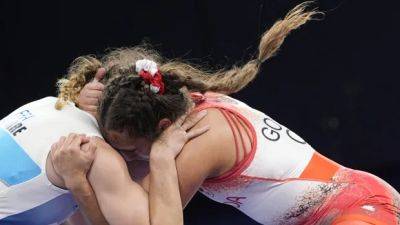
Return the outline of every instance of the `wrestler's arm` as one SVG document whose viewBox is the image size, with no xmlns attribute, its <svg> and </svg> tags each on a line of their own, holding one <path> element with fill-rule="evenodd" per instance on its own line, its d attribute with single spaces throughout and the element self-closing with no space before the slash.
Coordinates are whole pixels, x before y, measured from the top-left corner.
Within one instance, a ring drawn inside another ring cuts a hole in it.
<svg viewBox="0 0 400 225">
<path fill-rule="evenodd" d="M 95 193 L 91 185 L 83 175 L 81 178 L 77 176 L 74 180 L 67 185 L 67 187 L 72 193 L 80 208 L 85 216 L 87 217 L 91 224 L 96 225 L 107 225 L 109 224 L 103 215 L 100 210 L 99 204 L 97 202 L 97 198 Z M 73 224 L 75 225 L 77 223 L 75 219 Z"/>
<path fill-rule="evenodd" d="M 93 138 L 91 142 L 82 146 L 82 151 L 79 141 L 69 141 L 69 139 L 83 139 L 77 135 L 70 135 L 65 142 L 70 144 L 55 144 L 52 150 L 52 156 L 55 167 L 59 174 L 64 174 L 63 178 L 68 188 L 74 191 L 81 189 L 87 185 L 91 189 L 85 176 L 88 166 L 92 165 L 88 178 L 97 196 L 88 195 L 87 200 L 93 201 L 90 205 L 82 201 L 82 192 L 74 193 L 80 203 L 87 207 L 82 207 L 88 216 L 101 214 L 99 208 L 103 211 L 106 218 L 111 224 L 169 224 L 174 225 L 183 224 L 182 206 L 179 192 L 177 174 L 174 159 L 188 140 L 202 134 L 208 130 L 207 126 L 201 128 L 191 129 L 205 114 L 200 113 L 187 121 L 183 117 L 175 124 L 166 129 L 158 140 L 153 144 L 150 159 L 150 207 L 148 203 L 147 194 L 139 185 L 132 181 L 125 162 L 120 155 L 100 138 Z M 86 156 L 90 150 L 90 146 L 97 146 L 96 154 L 93 163 Z M 96 202 L 96 196 L 99 204 L 98 208 Z M 86 210 L 95 210 L 90 213 Z"/>
<path fill-rule="evenodd" d="M 68 187 L 75 191 L 87 185 L 96 195 L 89 195 L 82 197 L 83 192 L 74 193 L 79 204 L 83 205 L 82 209 L 88 216 L 99 215 L 103 212 L 105 217 L 110 224 L 128 224 L 147 225 L 151 224 L 176 225 L 183 224 L 183 215 L 180 201 L 175 163 L 174 157 L 177 155 L 171 154 L 159 145 L 152 148 L 158 154 L 151 156 L 150 160 L 151 170 L 150 198 L 140 185 L 132 181 L 125 162 L 121 156 L 110 146 L 101 139 L 97 138 L 92 140 L 97 147 L 96 154 L 92 167 L 88 175 L 88 181 L 83 175 L 81 178 L 74 176 L 70 178 L 66 177 L 64 179 Z M 89 144 L 82 145 L 82 150 L 85 151 Z M 90 218 L 93 224 L 97 224 L 97 219 Z M 87 200 L 92 203 L 81 202 Z M 151 219 L 149 216 L 150 209 Z M 96 197 L 98 202 L 97 207 Z"/>
<path fill-rule="evenodd" d="M 149 178 L 150 182 L 149 195 L 149 200 L 147 200 L 147 193 L 142 189 L 140 185 L 132 181 L 125 162 L 121 156 L 102 140 L 97 140 L 99 148 L 98 150 L 100 154 L 95 159 L 89 176 L 89 180 L 93 186 L 101 208 L 109 222 L 115 221 L 119 222 L 122 217 L 127 218 L 126 223 L 133 221 L 138 224 L 149 224 L 156 225 L 160 224 L 167 225 L 178 225 L 183 224 L 183 215 L 179 190 L 177 170 L 175 164 L 175 159 L 187 142 L 193 138 L 203 135 L 210 128 L 205 124 L 193 128 L 207 113 L 204 111 L 191 115 L 187 120 L 185 115 L 180 118 L 173 124 L 163 131 L 162 135 L 152 144 L 150 158 L 150 173 Z M 109 176 L 121 177 L 117 185 L 107 180 Z M 124 204 L 122 210 L 126 210 L 126 212 L 121 212 L 121 201 Z M 130 204 L 134 204 L 135 211 L 132 211 Z M 143 215 L 138 220 L 138 215 Z M 133 196 L 127 196 L 128 193 Z"/>
<path fill-rule="evenodd" d="M 226 152 L 221 150 L 231 148 L 230 136 L 226 135 L 226 130 L 222 129 L 210 118 L 214 117 L 214 114 L 219 114 L 218 110 L 214 109 L 207 109 L 208 113 L 206 117 L 196 124 L 195 128 L 205 126 L 209 124 L 213 124 L 207 133 L 193 139 L 186 144 L 176 160 L 176 164 L 178 175 L 180 194 L 181 194 L 182 206 L 185 207 L 206 179 L 212 177 L 216 176 L 226 169 L 227 164 L 229 168 L 229 162 L 226 162 Z M 149 188 L 150 178 L 148 174 L 140 183 L 143 188 L 147 190 Z"/>
<path fill-rule="evenodd" d="M 131 180 L 126 164 L 121 156 L 107 144 L 100 140 L 96 140 L 97 149 L 96 152 L 96 156 L 91 169 L 88 175 L 88 179 L 96 195 L 99 206 L 105 217 L 110 224 L 131 224 L 146 225 L 150 224 L 149 217 L 149 206 L 147 193 L 137 184 Z"/>
<path fill-rule="evenodd" d="M 59 141 L 55 143 L 51 146 L 50 157 L 50 163 L 46 169 L 48 172 L 49 179 L 54 183 L 61 187 L 65 187 L 71 191 L 75 199 L 78 203 L 80 207 L 80 211 L 84 213 L 91 224 L 102 225 L 109 225 L 100 211 L 95 194 L 91 186 L 87 180 L 86 176 L 96 156 L 95 152 L 96 146 L 89 138 L 84 135 L 80 135 L 72 133 L 65 137 L 60 137 Z M 72 216 L 68 222 L 75 224 L 80 224 Z M 85 148 L 80 147 L 84 144 Z"/>
<path fill-rule="evenodd" d="M 184 142 L 173 148 L 168 151 L 160 145 L 155 145 L 154 150 L 164 154 L 157 154 L 157 157 L 151 157 L 152 166 L 151 172 L 153 177 L 156 181 L 151 181 L 150 202 L 150 208 L 147 193 L 139 185 L 132 181 L 124 160 L 114 149 L 99 138 L 92 138 L 92 141 L 81 146 L 83 136 L 71 134 L 68 138 L 61 138 L 59 142 L 53 145 L 52 150 L 52 158 L 57 172 L 62 175 L 66 187 L 74 191 L 74 195 L 82 210 L 94 225 L 107 224 L 106 219 L 100 219 L 105 217 L 110 224 L 136 224 L 140 225 L 157 224 L 169 225 L 183 224 L 183 216 L 178 187 L 175 163 L 174 159 L 177 153 L 170 153 L 180 151 Z M 93 146 L 98 147 L 92 164 L 90 152 L 94 152 Z M 85 172 L 90 164 L 92 166 L 87 181 Z M 149 209 L 151 214 L 151 222 L 149 218 Z"/>
</svg>

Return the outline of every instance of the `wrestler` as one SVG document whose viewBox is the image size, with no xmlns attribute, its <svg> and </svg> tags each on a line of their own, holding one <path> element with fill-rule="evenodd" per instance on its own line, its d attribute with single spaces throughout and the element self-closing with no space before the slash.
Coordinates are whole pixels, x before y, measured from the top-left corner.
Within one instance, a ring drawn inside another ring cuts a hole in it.
<svg viewBox="0 0 400 225">
<path fill-rule="evenodd" d="M 77 205 L 68 189 L 76 193 L 77 200 L 84 203 L 80 207 L 87 212 L 90 220 L 95 224 L 107 224 L 102 214 L 98 215 L 89 213 L 96 210 L 98 200 L 100 207 L 108 207 L 104 214 L 110 224 L 137 224 L 141 225 L 158 224 L 183 224 L 182 210 L 174 158 L 188 139 L 198 135 L 206 130 L 192 129 L 186 133 L 201 117 L 196 116 L 187 121 L 182 116 L 175 124 L 164 131 L 159 140 L 153 143 L 152 148 L 153 153 L 150 157 L 150 192 L 148 193 L 130 178 L 126 164 L 122 157 L 103 140 L 95 118 L 70 102 L 65 103 L 62 110 L 56 110 L 57 97 L 48 97 L 27 104 L 17 109 L 6 117 L 0 120 L 0 225 L 37 225 L 60 224 L 77 211 Z M 68 146 L 69 152 L 76 148 L 83 149 L 77 160 L 82 163 L 74 164 L 75 168 L 69 168 L 67 176 L 74 176 L 76 180 L 65 180 L 59 175 L 53 166 L 55 156 L 63 153 L 63 146 Z M 74 184 L 82 173 L 86 181 L 86 172 L 91 186 L 84 186 L 81 182 L 78 188 Z M 121 195 L 114 195 L 110 189 L 117 188 L 119 184 L 128 190 Z M 57 147 L 62 149 L 56 152 L 50 152 L 53 143 L 67 134 L 53 148 Z M 78 214 L 72 224 L 85 224 L 84 220 Z M 82 133 L 92 137 L 80 135 L 69 133 Z M 117 210 L 118 206 L 125 210 Z M 124 207 L 129 203 L 129 209 Z M 96 190 L 97 198 L 93 195 Z"/>
<path fill-rule="evenodd" d="M 337 225 L 354 224 L 398 224 L 400 194 L 383 180 L 368 173 L 347 168 L 323 156 L 312 148 L 309 144 L 293 132 L 267 115 L 227 95 L 239 91 L 255 78 L 262 63 L 273 56 L 289 33 L 312 18 L 318 12 L 306 10 L 307 3 L 303 3 L 295 8 L 282 20 L 276 22 L 261 38 L 258 57 L 239 67 L 210 73 L 188 64 L 176 60 L 168 61 L 161 58 L 154 51 L 138 47 L 114 50 L 99 61 L 93 58 L 86 65 L 93 73 L 103 67 L 106 73 L 103 82 L 105 86 L 99 105 L 95 100 L 92 107 L 97 108 L 99 125 L 103 128 L 105 139 L 124 156 L 129 168 L 135 171 L 143 171 L 143 175 L 132 176 L 146 191 L 152 176 L 146 175 L 147 166 L 146 159 L 152 153 L 150 146 L 158 138 L 160 127 L 167 127 L 192 106 L 198 111 L 208 109 L 208 114 L 197 126 L 210 124 L 210 130 L 205 134 L 189 141 L 176 159 L 182 205 L 186 205 L 197 191 L 218 202 L 231 205 L 261 224 L 333 224 Z M 91 89 L 84 87 L 89 79 L 83 80 L 72 95 L 67 89 L 61 89 L 60 100 L 82 100 L 88 97 L 78 95 L 86 93 Z M 72 77 L 65 81 L 65 88 L 75 83 Z M 64 179 L 76 179 L 70 175 Z M 75 76 L 86 77 L 84 73 Z M 82 186 L 88 181 L 81 181 Z M 65 170 L 59 173 L 69 173 Z"/>
</svg>

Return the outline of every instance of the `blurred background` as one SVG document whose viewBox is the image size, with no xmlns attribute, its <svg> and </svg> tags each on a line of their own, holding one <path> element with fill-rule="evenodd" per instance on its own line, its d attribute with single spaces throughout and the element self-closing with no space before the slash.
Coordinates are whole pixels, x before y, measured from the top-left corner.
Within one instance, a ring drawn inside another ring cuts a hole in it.
<svg viewBox="0 0 400 225">
<path fill-rule="evenodd" d="M 289 36 L 277 56 L 264 64 L 261 72 L 256 80 L 244 90 L 234 96 L 269 115 L 301 136 L 323 154 L 346 166 L 371 172 L 383 178 L 400 190 L 400 152 L 396 147 L 400 139 L 399 77 L 400 29 L 400 13 L 395 5 L 396 1 L 352 1 L 322 0 L 316 3 L 327 14 L 323 20 L 311 22 Z M 233 0 L 119 1 L 10 1 L 0 1 L 0 97 L 0 118 L 23 104 L 50 95 L 56 95 L 55 83 L 66 71 L 73 59 L 81 55 L 92 54 L 101 56 L 105 49 L 140 44 L 143 40 L 151 44 L 165 56 L 169 58 L 178 57 L 216 69 L 243 63 L 250 59 L 256 51 L 260 35 L 278 19 L 283 17 L 286 12 L 302 1 L 276 0 Z M 185 220 L 188 225 L 213 224 L 257 224 L 232 208 L 215 203 L 198 194 L 185 210 Z"/>
</svg>

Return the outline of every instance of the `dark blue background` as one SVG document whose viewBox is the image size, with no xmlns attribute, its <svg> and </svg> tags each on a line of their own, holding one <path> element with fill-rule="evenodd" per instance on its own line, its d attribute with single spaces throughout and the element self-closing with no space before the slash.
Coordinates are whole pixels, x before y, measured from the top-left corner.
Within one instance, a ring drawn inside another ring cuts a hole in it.
<svg viewBox="0 0 400 225">
<path fill-rule="evenodd" d="M 400 155 L 397 145 L 400 138 L 399 125 L 399 65 L 400 15 L 394 1 L 347 1 L 323 0 L 318 4 L 327 13 L 323 21 L 313 21 L 289 36 L 277 57 L 264 64 L 262 71 L 256 80 L 246 89 L 235 96 L 268 114 L 300 135 L 322 153 L 344 165 L 368 171 L 380 176 L 399 189 L 400 181 L 397 174 L 400 170 Z M 47 95 L 55 95 L 55 81 L 63 74 L 73 59 L 83 54 L 101 54 L 105 48 L 136 45 L 144 39 L 151 43 L 167 57 L 179 57 L 214 68 L 229 67 L 235 63 L 243 63 L 254 55 L 261 33 L 300 1 L 276 0 L 232 0 L 126 1 L 91 2 L 83 1 L 6 1 L 0 1 L 0 35 L 1 39 L 0 70 L 0 117 L 4 116 L 20 105 Z M 247 218 L 229 207 L 219 205 L 197 195 L 186 210 L 186 224 L 253 224 Z"/>
</svg>

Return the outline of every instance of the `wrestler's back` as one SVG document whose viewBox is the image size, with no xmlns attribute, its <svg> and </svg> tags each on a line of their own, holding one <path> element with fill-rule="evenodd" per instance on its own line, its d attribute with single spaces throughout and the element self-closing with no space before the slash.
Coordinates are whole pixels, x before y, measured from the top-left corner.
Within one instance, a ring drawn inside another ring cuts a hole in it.
<svg viewBox="0 0 400 225">
<path fill-rule="evenodd" d="M 49 97 L 36 101 L 32 102 L 21 107 L 0 121 L 0 224 L 59 224 L 76 210 L 76 205 L 68 191 L 59 188 L 50 183 L 46 175 L 45 165 L 48 154 L 52 144 L 58 140 L 61 136 L 65 136 L 72 132 L 75 133 L 83 133 L 88 135 L 101 136 L 95 119 L 87 113 L 78 109 L 72 104 L 67 104 L 61 111 L 54 108 L 57 99 L 53 97 Z"/>
</svg>

